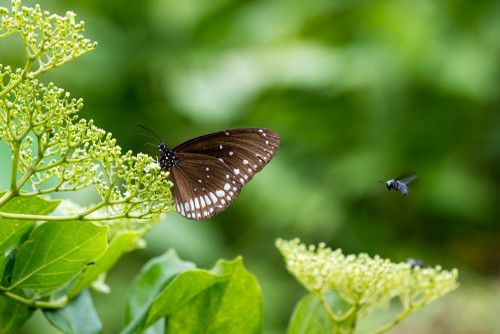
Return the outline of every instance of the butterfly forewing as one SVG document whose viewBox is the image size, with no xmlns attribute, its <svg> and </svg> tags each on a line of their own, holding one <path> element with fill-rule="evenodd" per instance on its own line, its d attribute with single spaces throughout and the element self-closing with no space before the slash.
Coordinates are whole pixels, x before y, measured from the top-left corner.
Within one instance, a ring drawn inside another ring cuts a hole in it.
<svg viewBox="0 0 500 334">
<path fill-rule="evenodd" d="M 170 181 L 174 182 L 173 197 L 177 211 L 187 218 L 198 220 L 206 219 L 214 216 L 228 207 L 236 198 L 239 194 L 243 185 L 247 182 L 273 158 L 279 146 L 279 136 L 274 132 L 270 130 L 254 128 L 246 128 L 223 131 L 195 138 L 184 143 L 173 149 L 175 156 L 179 159 L 179 163 L 171 168 Z"/>
</svg>

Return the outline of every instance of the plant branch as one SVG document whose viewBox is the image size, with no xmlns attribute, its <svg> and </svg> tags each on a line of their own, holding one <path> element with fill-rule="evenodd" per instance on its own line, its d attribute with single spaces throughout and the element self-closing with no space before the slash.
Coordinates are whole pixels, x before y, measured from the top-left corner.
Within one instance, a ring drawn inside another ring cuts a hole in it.
<svg viewBox="0 0 500 334">
<path fill-rule="evenodd" d="M 68 299 L 66 295 L 56 300 L 52 301 L 39 301 L 25 298 L 10 292 L 4 291 L 5 292 L 0 292 L 3 296 L 7 298 L 27 306 L 29 307 L 47 309 L 60 309 L 67 305 Z"/>
<path fill-rule="evenodd" d="M 403 320 L 407 315 L 413 311 L 413 307 L 411 306 L 404 310 L 396 317 L 394 321 L 390 323 L 378 330 L 372 333 L 375 334 L 381 334 L 386 332 Z"/>
</svg>

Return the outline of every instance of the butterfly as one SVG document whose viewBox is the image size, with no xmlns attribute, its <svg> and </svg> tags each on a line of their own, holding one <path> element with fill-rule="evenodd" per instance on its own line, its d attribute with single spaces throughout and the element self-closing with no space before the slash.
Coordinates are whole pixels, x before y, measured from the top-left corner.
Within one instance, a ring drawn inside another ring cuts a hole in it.
<svg viewBox="0 0 500 334">
<path fill-rule="evenodd" d="M 413 175 L 403 178 L 399 178 L 390 180 L 385 182 L 386 181 L 378 181 L 386 184 L 389 191 L 392 189 L 394 189 L 401 192 L 405 197 L 408 193 L 408 189 L 407 184 L 409 183 L 416 178 L 417 178 L 417 175 Z"/>
<path fill-rule="evenodd" d="M 160 152 L 160 165 L 163 170 L 171 172 L 167 179 L 173 183 L 172 195 L 176 211 L 186 218 L 194 220 L 202 220 L 210 218 L 225 210 L 238 196 L 243 186 L 272 159 L 277 152 L 280 142 L 280 137 L 276 132 L 261 128 L 244 128 L 221 131 L 205 135 L 188 140 L 172 149 L 164 144 L 163 140 L 153 132 L 142 125 L 137 125 L 153 134 L 156 137 L 140 134 L 160 141 L 158 148 Z"/>
</svg>

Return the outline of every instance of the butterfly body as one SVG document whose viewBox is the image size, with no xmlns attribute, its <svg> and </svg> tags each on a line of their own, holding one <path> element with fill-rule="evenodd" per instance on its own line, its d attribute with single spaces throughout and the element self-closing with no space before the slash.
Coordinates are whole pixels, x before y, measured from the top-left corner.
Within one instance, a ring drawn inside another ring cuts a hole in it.
<svg viewBox="0 0 500 334">
<path fill-rule="evenodd" d="M 168 179 L 173 183 L 172 195 L 177 212 L 190 219 L 199 220 L 210 218 L 223 211 L 237 198 L 243 186 L 273 158 L 279 146 L 279 135 L 271 130 L 256 128 L 242 128 L 222 131 L 206 135 L 189 140 L 172 149 L 162 142 L 158 146 L 161 155 L 160 164 L 162 169 L 170 172 Z"/>
<path fill-rule="evenodd" d="M 392 189 L 396 189 L 394 190 L 399 191 L 406 196 L 408 193 L 408 189 L 407 184 L 417 177 L 417 175 L 413 175 L 408 177 L 400 179 L 393 179 L 385 182 L 383 181 L 377 181 L 380 182 L 385 183 L 389 191 Z"/>
</svg>

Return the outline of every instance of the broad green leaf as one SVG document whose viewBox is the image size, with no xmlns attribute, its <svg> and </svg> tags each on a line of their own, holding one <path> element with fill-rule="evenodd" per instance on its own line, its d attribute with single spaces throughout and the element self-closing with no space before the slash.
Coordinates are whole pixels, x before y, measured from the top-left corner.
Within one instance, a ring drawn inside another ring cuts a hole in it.
<svg viewBox="0 0 500 334">
<path fill-rule="evenodd" d="M 143 268 L 132 284 L 132 288 L 127 299 L 127 305 L 125 315 L 125 323 L 129 325 L 121 333 L 136 333 L 142 331 L 151 305 L 167 284 L 178 274 L 196 267 L 193 263 L 180 260 L 174 250 L 172 249 L 161 256 L 151 259 Z"/>
<path fill-rule="evenodd" d="M 146 322 L 146 328 L 152 325 L 165 316 L 177 310 L 192 299 L 208 288 L 219 282 L 226 281 L 230 278 L 225 275 L 217 275 L 205 270 L 195 269 L 181 273 L 171 281 L 152 303 Z"/>
<path fill-rule="evenodd" d="M 89 266 L 77 277 L 68 294 L 68 298 L 72 298 L 82 290 L 86 288 L 94 281 L 98 278 L 100 274 L 108 271 L 120 258 L 123 253 L 128 251 L 135 239 L 143 235 L 145 232 L 129 231 L 122 232 L 115 236 L 111 243 L 109 245 L 105 253 L 93 264 Z"/>
<path fill-rule="evenodd" d="M 71 334 L 94 334 L 101 333 L 102 329 L 102 325 L 94 306 L 90 294 L 87 290 L 83 290 L 78 296 L 62 309 L 47 311 L 45 309 L 44 314 L 50 322 L 51 324 L 64 333 Z"/>
<path fill-rule="evenodd" d="M 226 281 L 217 283 L 202 292 L 182 307 L 168 315 L 166 319 L 166 333 L 243 333 L 262 333 L 262 295 L 257 280 L 243 266 L 241 257 L 231 261 L 219 261 L 211 272 L 215 274 L 228 276 Z"/>
<path fill-rule="evenodd" d="M 60 202 L 61 201 L 48 201 L 35 196 L 33 197 L 15 197 L 0 208 L 0 211 L 4 212 L 13 213 L 28 214 L 45 215 L 50 213 L 56 209 Z M 0 253 L 4 252 L 14 245 L 16 245 L 22 237 L 36 222 L 32 220 L 24 220 L 0 218 Z"/>
<path fill-rule="evenodd" d="M 67 282 L 84 268 L 87 263 L 98 258 L 106 251 L 107 245 L 106 241 L 107 227 L 84 221 L 52 221 L 41 224 L 35 228 L 26 242 L 21 247 L 17 255 L 12 278 L 12 286 L 37 289 L 55 287 Z"/>
<path fill-rule="evenodd" d="M 4 297 L 0 295 L 0 333 L 4 334 L 13 333 L 17 333 L 18 329 L 29 319 L 34 311 L 34 309 L 20 303 L 11 300 Z M 13 293 L 20 295 L 23 294 L 21 290 L 15 290 Z"/>
<path fill-rule="evenodd" d="M 291 317 L 287 332 L 287 334 L 312 334 L 333 333 L 334 325 L 332 321 L 316 296 L 311 293 L 300 300 L 297 304 Z M 337 294 L 332 293 L 324 295 L 324 299 L 333 311 L 341 310 L 343 312 L 348 312 L 348 306 Z M 342 323 L 341 328 L 347 328 L 352 321 L 350 317 Z"/>
</svg>

